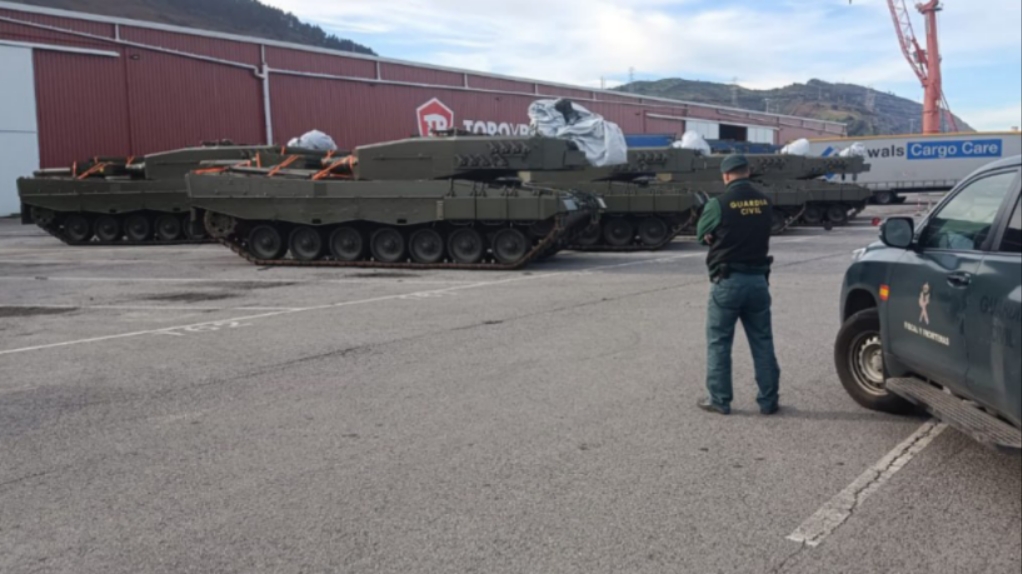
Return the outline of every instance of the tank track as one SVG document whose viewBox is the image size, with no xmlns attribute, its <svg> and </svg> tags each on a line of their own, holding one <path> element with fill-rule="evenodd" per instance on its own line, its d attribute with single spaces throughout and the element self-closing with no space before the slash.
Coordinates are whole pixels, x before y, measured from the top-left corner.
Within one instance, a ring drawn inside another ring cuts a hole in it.
<svg viewBox="0 0 1022 574">
<path fill-rule="evenodd" d="M 679 223 L 670 228 L 664 239 L 654 244 L 649 244 L 633 243 L 628 245 L 616 246 L 599 243 L 591 245 L 583 245 L 575 243 L 568 246 L 567 249 L 575 251 L 592 252 L 623 252 L 656 251 L 661 249 L 668 245 L 684 231 L 688 227 L 697 221 L 698 217 L 693 209 L 688 220 Z"/>
<path fill-rule="evenodd" d="M 66 245 L 74 247 L 94 247 L 103 246 L 126 247 L 155 246 L 190 245 L 211 244 L 215 242 L 213 238 L 208 236 L 194 239 L 185 238 L 173 240 L 161 240 L 154 237 L 143 242 L 133 242 L 123 238 L 115 241 L 103 241 L 94 237 L 84 242 L 73 241 L 55 224 L 45 225 L 37 223 L 38 227 Z"/>
<path fill-rule="evenodd" d="M 450 270 L 478 270 L 501 271 L 517 270 L 534 261 L 549 258 L 560 250 L 556 242 L 568 231 L 566 215 L 558 215 L 550 231 L 539 241 L 521 259 L 509 264 L 483 261 L 471 264 L 450 262 L 426 263 L 410 262 L 380 262 L 371 260 L 345 261 L 331 259 L 299 260 L 286 258 L 282 259 L 260 259 L 251 254 L 243 245 L 242 239 L 234 232 L 225 236 L 216 234 L 210 226 L 210 218 L 211 212 L 207 212 L 206 223 L 208 232 L 217 241 L 248 262 L 260 266 L 381 268 L 394 269 L 425 270 L 435 269 Z"/>
</svg>

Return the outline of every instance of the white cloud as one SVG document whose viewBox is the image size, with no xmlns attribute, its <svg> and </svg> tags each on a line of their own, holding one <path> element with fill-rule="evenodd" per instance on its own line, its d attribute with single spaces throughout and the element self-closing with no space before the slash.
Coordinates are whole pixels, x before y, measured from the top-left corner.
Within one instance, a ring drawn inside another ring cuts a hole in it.
<svg viewBox="0 0 1022 574">
<path fill-rule="evenodd" d="M 981 131 L 997 131 L 1008 130 L 1014 127 L 1022 127 L 1022 104 L 1018 104 L 997 108 L 954 111 L 974 128 Z"/>
<path fill-rule="evenodd" d="M 354 0 L 325 3 L 308 0 L 263 0 L 340 34 L 353 33 L 372 47 L 374 34 L 388 47 L 405 46 L 416 61 L 596 87 L 602 78 L 625 79 L 633 66 L 639 78 L 679 77 L 724 80 L 736 77 L 741 85 L 758 88 L 776 87 L 813 78 L 870 85 L 886 90 L 894 86 L 919 100 L 916 79 L 901 55 L 886 0 L 854 0 L 851 6 L 844 0 L 781 0 L 741 3 L 689 0 Z M 988 61 L 992 52 L 1022 51 L 1018 23 L 1022 17 L 1020 0 L 984 0 L 982 11 L 976 3 L 951 2 L 940 17 L 945 67 Z M 920 39 L 925 40 L 921 16 L 912 11 Z"/>
</svg>

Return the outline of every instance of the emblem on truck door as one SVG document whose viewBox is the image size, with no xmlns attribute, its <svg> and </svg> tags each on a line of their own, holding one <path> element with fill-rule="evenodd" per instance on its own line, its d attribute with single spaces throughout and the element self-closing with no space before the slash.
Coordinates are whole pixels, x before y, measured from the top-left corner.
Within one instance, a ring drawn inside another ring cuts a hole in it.
<svg viewBox="0 0 1022 574">
<path fill-rule="evenodd" d="M 923 285 L 919 298 L 919 305 L 921 311 L 919 321 L 924 324 L 929 325 L 928 308 L 931 296 L 930 291 L 930 287 L 928 283 Z"/>
</svg>

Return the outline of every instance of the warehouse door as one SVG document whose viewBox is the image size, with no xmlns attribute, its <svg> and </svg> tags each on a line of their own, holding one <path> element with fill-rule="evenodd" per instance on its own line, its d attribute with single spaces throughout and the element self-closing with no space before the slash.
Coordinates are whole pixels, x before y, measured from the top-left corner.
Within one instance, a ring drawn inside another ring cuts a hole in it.
<svg viewBox="0 0 1022 574">
<path fill-rule="evenodd" d="M 689 131 L 698 133 L 708 140 L 715 140 L 720 139 L 720 124 L 715 122 L 702 121 L 696 120 L 686 120 L 686 130 Z"/>
<path fill-rule="evenodd" d="M 39 152 L 36 113 L 32 49 L 23 47 L 0 44 L 0 76 L 4 86 L 0 93 L 0 218 L 20 211 L 15 180 L 21 176 L 30 175 L 39 165 Z"/>
</svg>

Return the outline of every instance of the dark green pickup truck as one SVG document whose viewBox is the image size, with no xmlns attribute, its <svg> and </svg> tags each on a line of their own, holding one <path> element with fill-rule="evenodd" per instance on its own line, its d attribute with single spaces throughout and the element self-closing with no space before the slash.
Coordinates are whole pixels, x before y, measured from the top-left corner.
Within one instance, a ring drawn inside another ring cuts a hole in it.
<svg viewBox="0 0 1022 574">
<path fill-rule="evenodd" d="M 881 411 L 903 413 L 921 408 L 987 446 L 1016 453 L 1022 451 L 1022 280 L 1022 212 L 1020 206 L 1020 183 L 1022 179 L 1022 155 L 988 164 L 963 180 L 917 226 L 911 218 L 892 217 L 881 226 L 880 241 L 855 252 L 842 289 L 841 326 L 834 348 L 836 366 L 844 389 L 862 406 Z"/>
</svg>

